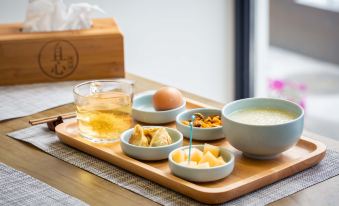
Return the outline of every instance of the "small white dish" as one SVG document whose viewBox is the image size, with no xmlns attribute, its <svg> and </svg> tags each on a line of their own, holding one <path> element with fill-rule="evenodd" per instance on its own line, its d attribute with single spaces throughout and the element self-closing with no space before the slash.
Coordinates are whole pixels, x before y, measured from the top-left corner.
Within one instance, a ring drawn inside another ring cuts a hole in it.
<svg viewBox="0 0 339 206">
<path fill-rule="evenodd" d="M 185 137 L 189 138 L 190 132 L 190 127 L 186 125 L 183 124 L 182 121 L 191 119 L 192 115 L 195 113 L 200 113 L 206 116 L 215 115 L 219 115 L 221 118 L 221 110 L 217 109 L 205 108 L 196 108 L 198 109 L 193 109 L 185 111 L 179 114 L 176 118 L 176 126 L 177 128 L 184 136 Z M 220 127 L 209 128 L 205 128 L 193 127 L 193 134 L 192 139 L 202 141 L 208 141 L 220 139 L 224 138 L 224 136 L 222 126 L 218 126 Z"/>
<path fill-rule="evenodd" d="M 178 130 L 171 128 L 165 127 L 172 140 L 172 144 L 163 146 L 155 147 L 147 147 L 137 146 L 129 143 L 129 140 L 134 130 L 134 128 L 127 130 L 121 134 L 120 139 L 120 145 L 121 147 L 123 152 L 127 155 L 135 159 L 142 160 L 146 160 L 150 161 L 167 159 L 170 152 L 182 146 L 183 142 L 183 136 Z M 144 128 L 155 127 L 160 127 L 158 126 L 143 126 Z"/>
<path fill-rule="evenodd" d="M 185 111 L 186 102 L 183 98 L 183 103 L 181 106 L 174 109 L 162 111 L 156 111 L 153 106 L 152 101 L 153 94 L 157 91 L 153 90 L 141 93 L 135 96 L 133 101 L 132 114 L 133 118 L 138 121 L 150 124 L 162 124 L 171 122 L 175 121 L 177 115 L 182 112 Z"/>
<path fill-rule="evenodd" d="M 235 159 L 233 153 L 226 149 L 227 148 L 220 147 L 220 154 L 224 160 L 225 160 L 226 164 L 214 167 L 206 168 L 197 168 L 185 166 L 177 163 L 172 159 L 172 155 L 175 151 L 180 149 L 184 150 L 190 147 L 189 146 L 185 146 L 174 150 L 168 155 L 169 166 L 173 174 L 186 180 L 196 182 L 206 182 L 215 181 L 226 177 L 231 174 L 234 168 L 234 161 Z M 192 145 L 192 148 L 196 148 L 202 151 L 204 146 L 205 145 Z"/>
</svg>

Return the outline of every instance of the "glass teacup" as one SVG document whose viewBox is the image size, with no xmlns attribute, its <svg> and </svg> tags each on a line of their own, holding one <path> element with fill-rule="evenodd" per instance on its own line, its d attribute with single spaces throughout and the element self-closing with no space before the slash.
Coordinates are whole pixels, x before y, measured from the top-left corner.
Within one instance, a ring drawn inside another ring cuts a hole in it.
<svg viewBox="0 0 339 206">
<path fill-rule="evenodd" d="M 117 140 L 122 132 L 132 127 L 133 125 L 133 119 L 131 115 L 132 108 L 133 88 L 133 83 L 126 80 L 97 80 L 93 81 L 85 82 L 75 86 L 73 90 L 74 94 L 78 125 L 81 136 L 88 139 L 93 142 L 103 142 L 101 143 L 111 142 Z"/>
</svg>

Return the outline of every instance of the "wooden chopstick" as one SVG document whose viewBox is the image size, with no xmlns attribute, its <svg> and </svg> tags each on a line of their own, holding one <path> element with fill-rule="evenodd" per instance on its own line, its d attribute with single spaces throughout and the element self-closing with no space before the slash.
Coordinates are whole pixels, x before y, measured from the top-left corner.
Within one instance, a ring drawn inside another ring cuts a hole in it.
<svg viewBox="0 0 339 206">
<path fill-rule="evenodd" d="M 36 125 L 46 123 L 53 121 L 56 121 L 60 116 L 63 119 L 67 119 L 71 118 L 76 117 L 76 113 L 74 112 L 69 112 L 71 113 L 66 113 L 57 115 L 53 115 L 53 116 L 46 117 L 30 120 L 29 121 L 30 124 L 32 125 Z"/>
</svg>

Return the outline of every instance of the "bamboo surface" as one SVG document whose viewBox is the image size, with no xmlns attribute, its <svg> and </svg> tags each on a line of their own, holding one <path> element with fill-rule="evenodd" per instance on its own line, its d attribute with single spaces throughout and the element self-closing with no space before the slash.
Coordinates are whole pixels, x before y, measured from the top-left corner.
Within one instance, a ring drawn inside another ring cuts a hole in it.
<svg viewBox="0 0 339 206">
<path fill-rule="evenodd" d="M 208 142 L 212 144 L 225 147 L 230 150 L 235 154 L 235 168 L 230 176 L 217 181 L 206 183 L 195 183 L 184 180 L 173 175 L 169 168 L 167 160 L 161 161 L 139 161 L 127 156 L 122 152 L 119 141 L 114 143 L 102 144 L 92 143 L 78 135 L 77 125 L 74 121 L 61 124 L 56 127 L 56 131 L 60 140 L 66 144 L 125 169 L 131 172 L 144 177 L 164 186 L 204 203 L 211 204 L 216 204 L 225 202 L 289 176 L 317 164 L 325 156 L 326 146 L 320 142 L 304 137 L 292 148 L 273 160 L 256 160 L 244 157 L 241 152 L 232 147 L 225 139 Z M 206 107 L 206 104 L 200 104 L 196 101 L 193 102 L 187 99 L 187 108 Z M 164 126 L 175 127 L 175 122 Z M 204 142 L 194 141 L 193 144 L 200 144 Z M 184 144 L 188 145 L 188 140 L 184 139 Z"/>
</svg>

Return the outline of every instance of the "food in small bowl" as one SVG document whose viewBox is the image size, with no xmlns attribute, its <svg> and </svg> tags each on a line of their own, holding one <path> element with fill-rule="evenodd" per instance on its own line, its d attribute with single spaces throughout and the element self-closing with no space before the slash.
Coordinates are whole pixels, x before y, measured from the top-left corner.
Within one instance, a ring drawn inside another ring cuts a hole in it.
<svg viewBox="0 0 339 206">
<path fill-rule="evenodd" d="M 173 150 L 182 146 L 183 141 L 183 137 L 181 133 L 175 129 L 165 127 L 153 126 L 147 126 L 143 127 L 137 124 L 135 127 L 125 131 L 121 135 L 120 140 L 120 145 L 123 152 L 127 155 L 136 159 L 143 160 L 158 160 L 167 159 L 169 153 Z"/>
<path fill-rule="evenodd" d="M 163 93 L 161 93 L 155 97 L 156 91 L 150 91 L 144 92 L 135 96 L 133 102 L 132 111 L 132 115 L 135 120 L 146 123 L 153 124 L 162 124 L 171 122 L 175 121 L 177 115 L 185 110 L 186 102 L 184 98 L 180 95 L 175 95 L 177 93 L 173 92 L 175 97 L 167 96 Z M 181 103 L 178 107 L 178 102 Z"/>
<path fill-rule="evenodd" d="M 241 151 L 246 156 L 257 159 L 271 159 L 290 148 L 297 143 L 303 131 L 304 119 L 304 112 L 303 108 L 296 104 L 287 100 L 268 98 L 248 98 L 246 99 L 238 100 L 225 105 L 222 110 L 223 131 L 229 142 L 232 146 Z"/>
<path fill-rule="evenodd" d="M 129 138 L 129 143 L 137 146 L 150 147 L 156 147 L 168 145 L 172 144 L 172 139 L 167 131 L 164 127 L 149 127 L 144 128 L 137 124 L 134 128 L 134 130 L 130 139 Z"/>
<path fill-rule="evenodd" d="M 194 109 L 188 110 L 179 114 L 176 118 L 176 126 L 179 131 L 182 132 L 185 137 L 189 137 L 190 133 L 190 129 L 189 122 L 191 121 L 192 115 L 195 115 L 195 119 L 193 123 L 192 139 L 205 141 L 221 139 L 225 137 L 222 130 L 222 123 L 220 119 L 221 115 L 221 110 L 217 109 L 205 108 L 198 108 Z"/>
<path fill-rule="evenodd" d="M 204 116 L 203 114 L 199 113 L 194 113 L 193 116 L 195 117 L 193 121 L 193 123 L 191 119 L 185 120 L 182 121 L 183 124 L 187 126 L 190 126 L 191 121 L 193 127 L 205 128 L 209 128 L 218 127 L 222 126 L 221 119 L 220 115 L 216 115 Z"/>
<path fill-rule="evenodd" d="M 233 171 L 234 165 L 234 156 L 231 152 L 224 148 L 215 146 L 208 144 L 203 145 L 192 145 L 191 156 L 190 162 L 188 159 L 189 147 L 187 146 L 179 148 L 171 152 L 168 157 L 169 161 L 169 166 L 171 170 L 175 175 L 180 177 L 189 181 L 198 182 L 206 182 L 218 180 L 223 178 L 229 175 Z"/>
</svg>

